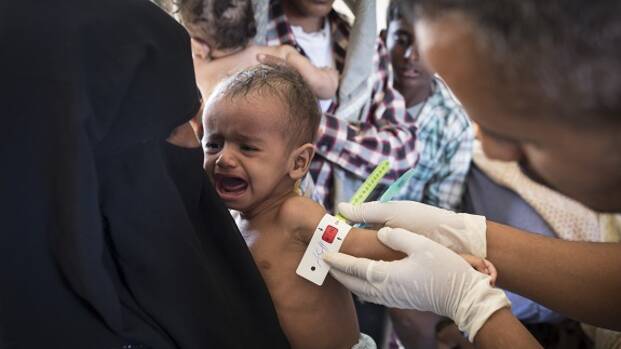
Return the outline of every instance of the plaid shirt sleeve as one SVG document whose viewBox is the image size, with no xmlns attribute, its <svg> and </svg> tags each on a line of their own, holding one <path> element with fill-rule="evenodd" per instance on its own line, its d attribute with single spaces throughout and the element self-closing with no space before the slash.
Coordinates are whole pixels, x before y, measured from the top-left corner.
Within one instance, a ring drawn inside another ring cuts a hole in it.
<svg viewBox="0 0 621 349">
<path fill-rule="evenodd" d="M 372 103 L 367 116 L 357 123 L 339 119 L 328 113 L 324 114 L 319 127 L 319 137 L 317 143 L 317 154 L 331 162 L 358 176 L 363 179 L 367 177 L 380 161 L 387 159 L 391 162 L 391 172 L 385 177 L 386 181 L 390 182 L 416 164 L 417 154 L 415 150 L 416 138 L 416 131 L 415 120 L 406 112 L 405 103 L 402 96 L 392 87 L 392 73 L 386 48 L 378 39 L 374 63 L 377 69 L 373 79 Z"/>
</svg>

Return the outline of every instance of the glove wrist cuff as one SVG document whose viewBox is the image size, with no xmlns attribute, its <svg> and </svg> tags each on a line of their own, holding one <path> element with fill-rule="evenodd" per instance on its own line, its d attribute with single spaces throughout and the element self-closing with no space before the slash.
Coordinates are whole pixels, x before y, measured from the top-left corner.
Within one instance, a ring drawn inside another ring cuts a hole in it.
<svg viewBox="0 0 621 349">
<path fill-rule="evenodd" d="M 500 309 L 511 306 L 511 303 L 502 290 L 489 285 L 490 278 L 487 276 L 481 278 L 472 288 L 468 294 L 464 298 L 461 302 L 454 320 L 458 326 L 460 330 L 466 334 L 470 342 L 473 342 L 475 336 L 491 315 Z"/>
<path fill-rule="evenodd" d="M 471 249 L 470 253 L 474 255 L 482 258 L 486 258 L 487 247 L 486 244 L 486 233 L 487 229 L 486 218 L 480 215 L 464 214 L 460 214 L 464 216 L 465 230 L 471 234 Z"/>
</svg>

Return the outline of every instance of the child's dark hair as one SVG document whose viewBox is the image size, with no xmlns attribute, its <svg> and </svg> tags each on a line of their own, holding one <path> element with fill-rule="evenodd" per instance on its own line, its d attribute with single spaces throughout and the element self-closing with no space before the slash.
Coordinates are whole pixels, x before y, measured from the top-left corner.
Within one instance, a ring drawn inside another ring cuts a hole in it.
<svg viewBox="0 0 621 349">
<path fill-rule="evenodd" d="M 288 110 L 287 120 L 284 132 L 288 135 L 290 146 L 296 146 L 314 142 L 321 116 L 318 102 L 314 94 L 301 75 L 295 70 L 285 65 L 275 64 L 259 64 L 238 73 L 220 83 L 212 93 L 210 100 L 225 98 L 232 98 L 240 96 L 263 96 L 268 95 L 278 97 Z"/>
<path fill-rule="evenodd" d="M 176 6 L 182 23 L 192 36 L 206 41 L 212 49 L 229 49 L 241 47 L 245 47 L 248 43 L 256 34 L 256 27 L 251 0 L 173 0 Z"/>
<path fill-rule="evenodd" d="M 386 27 L 388 28 L 390 24 L 391 21 L 404 19 L 403 18 L 404 16 L 403 11 L 403 7 L 404 5 L 402 0 L 390 0 L 389 4 L 387 8 L 386 17 Z M 412 20 L 411 18 L 410 21 Z"/>
<path fill-rule="evenodd" d="M 406 18 L 410 24 L 414 22 L 414 12 L 409 10 L 408 4 L 409 0 L 390 0 L 386 9 L 386 28 L 390 27 L 390 22 L 400 20 Z"/>
</svg>

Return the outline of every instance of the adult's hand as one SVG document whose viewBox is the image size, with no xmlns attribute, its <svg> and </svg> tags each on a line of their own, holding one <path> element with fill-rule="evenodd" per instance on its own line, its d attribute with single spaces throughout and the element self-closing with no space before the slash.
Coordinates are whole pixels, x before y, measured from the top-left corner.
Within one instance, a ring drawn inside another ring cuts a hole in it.
<svg viewBox="0 0 621 349">
<path fill-rule="evenodd" d="M 424 236 L 461 254 L 469 254 L 484 258 L 486 257 L 486 217 L 455 212 L 412 201 L 392 201 L 390 202 L 371 202 L 358 205 L 344 203 L 338 204 L 338 211 L 350 221 L 386 226 L 396 228 L 402 228 Z"/>
<path fill-rule="evenodd" d="M 391 248 L 406 253 L 407 257 L 400 260 L 389 262 L 358 258 L 339 253 L 325 255 L 325 261 L 332 266 L 331 275 L 363 300 L 385 305 L 389 307 L 429 311 L 451 318 L 469 337 L 471 341 L 489 317 L 499 309 L 510 306 L 509 301 L 502 290 L 490 287 L 490 277 L 475 270 L 459 255 L 434 241 L 400 228 L 381 228 L 376 235 L 382 243 Z"/>
</svg>

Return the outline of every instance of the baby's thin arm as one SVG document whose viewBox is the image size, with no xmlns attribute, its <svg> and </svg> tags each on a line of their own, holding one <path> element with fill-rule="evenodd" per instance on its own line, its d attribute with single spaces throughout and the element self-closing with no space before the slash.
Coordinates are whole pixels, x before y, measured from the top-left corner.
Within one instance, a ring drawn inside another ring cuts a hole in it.
<svg viewBox="0 0 621 349">
<path fill-rule="evenodd" d="M 288 200 L 281 209 L 282 219 L 285 224 L 290 227 L 296 232 L 295 239 L 305 244 L 309 243 L 316 227 L 324 216 L 326 212 L 322 206 L 307 198 L 299 196 Z M 405 258 L 407 256 L 402 252 L 393 250 L 384 245 L 377 237 L 377 230 L 360 228 L 353 227 L 341 245 L 340 252 L 357 257 L 362 257 L 377 260 L 391 261 Z M 470 255 L 462 254 L 461 257 L 474 268 L 478 271 L 492 276 L 492 283 L 496 281 L 497 272 L 494 266 L 488 261 L 484 259 Z"/>
<path fill-rule="evenodd" d="M 317 226 L 326 213 L 326 210 L 319 204 L 305 197 L 300 196 L 296 196 L 287 200 L 281 207 L 279 220 L 283 222 L 290 230 L 294 232 L 294 239 L 306 245 L 309 243 Z M 390 261 L 404 259 L 407 255 L 402 252 L 393 250 L 383 244 L 377 237 L 377 230 L 353 227 L 343 242 L 341 246 L 340 252 L 357 257 L 362 257 L 377 260 Z M 490 275 L 494 281 L 497 274 L 496 270 L 492 263 L 484 259 L 470 255 L 462 254 L 461 257 L 474 268 L 480 272 Z"/>
<path fill-rule="evenodd" d="M 301 74 L 310 86 L 316 96 L 320 99 L 330 99 L 334 97 L 338 88 L 339 78 L 338 70 L 331 68 L 320 68 L 316 67 L 306 58 L 293 49 L 291 49 L 292 51 L 287 57 L 287 62 Z"/>
<path fill-rule="evenodd" d="M 344 240 L 340 250 L 340 252 L 357 257 L 362 257 L 377 260 L 391 261 L 405 258 L 407 256 L 402 252 L 396 251 L 389 248 L 377 239 L 377 231 L 368 229 L 358 228 L 352 228 L 352 229 Z"/>
<path fill-rule="evenodd" d="M 264 54 L 273 55 L 283 59 L 292 67 L 299 72 L 308 84 L 315 95 L 320 99 L 330 99 L 335 96 L 338 88 L 339 79 L 339 75 L 337 70 L 330 68 L 319 68 L 315 66 L 305 57 L 298 52 L 293 47 L 286 45 L 276 47 L 271 47 L 265 48 Z"/>
<path fill-rule="evenodd" d="M 352 229 L 342 244 L 340 252 L 348 254 L 357 257 L 363 257 L 378 260 L 390 261 L 397 260 L 407 257 L 404 253 L 393 250 L 387 247 L 377 239 L 377 231 L 373 230 L 358 228 L 352 228 Z M 474 269 L 491 277 L 490 284 L 494 287 L 497 277 L 497 271 L 493 264 L 485 259 L 469 255 L 459 255 L 467 261 Z"/>
<path fill-rule="evenodd" d="M 299 241 L 305 244 L 309 244 L 315 229 L 326 212 L 322 206 L 307 198 L 303 197 L 296 197 L 286 201 L 281 208 L 281 219 L 291 230 L 296 232 L 294 238 Z M 368 229 L 356 228 L 352 228 L 343 243 L 340 250 L 341 252 L 355 256 L 388 261 L 401 259 L 407 256 L 401 252 L 395 251 L 387 247 L 377 239 L 377 231 Z"/>
</svg>

